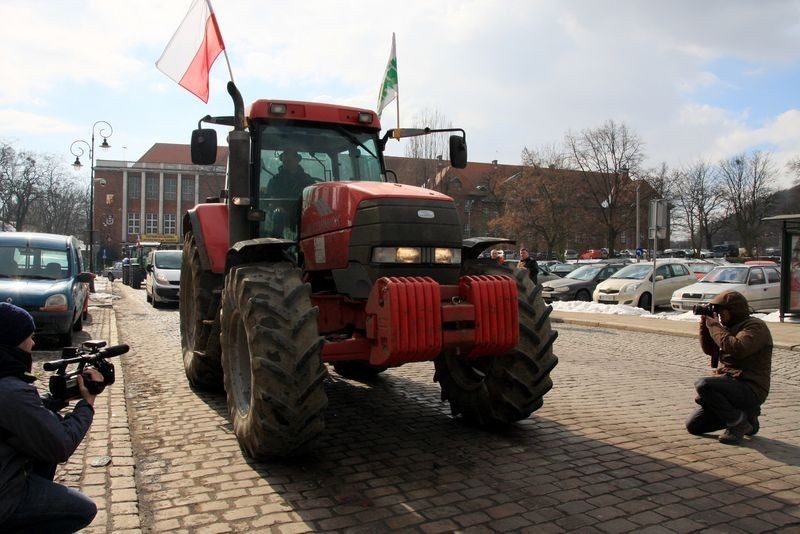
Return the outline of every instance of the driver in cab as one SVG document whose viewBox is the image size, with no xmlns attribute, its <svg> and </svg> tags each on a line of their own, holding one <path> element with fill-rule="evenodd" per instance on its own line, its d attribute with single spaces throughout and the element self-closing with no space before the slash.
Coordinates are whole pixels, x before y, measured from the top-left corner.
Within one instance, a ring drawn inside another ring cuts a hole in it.
<svg viewBox="0 0 800 534">
<path fill-rule="evenodd" d="M 274 198 L 295 198 L 300 197 L 304 188 L 315 183 L 314 179 L 304 171 L 300 165 L 301 157 L 298 152 L 292 149 L 287 149 L 279 156 L 282 164 L 277 172 L 270 181 L 267 188 L 267 197 Z"/>
</svg>

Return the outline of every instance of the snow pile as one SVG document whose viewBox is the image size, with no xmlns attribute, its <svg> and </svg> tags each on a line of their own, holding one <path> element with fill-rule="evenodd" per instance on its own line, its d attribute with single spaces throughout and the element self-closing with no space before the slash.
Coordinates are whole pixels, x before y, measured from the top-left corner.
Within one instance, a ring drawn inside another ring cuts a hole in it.
<svg viewBox="0 0 800 534">
<path fill-rule="evenodd" d="M 565 302 L 557 301 L 553 301 L 552 306 L 555 311 L 593 313 L 618 315 L 639 316 L 652 319 L 662 319 L 680 321 L 698 321 L 698 317 L 691 312 L 663 311 L 652 314 L 644 309 L 623 305 L 609 305 L 592 302 L 569 301 Z M 780 318 L 778 310 L 767 314 L 763 313 L 752 314 L 753 316 L 761 319 L 767 322 L 779 322 Z"/>
</svg>

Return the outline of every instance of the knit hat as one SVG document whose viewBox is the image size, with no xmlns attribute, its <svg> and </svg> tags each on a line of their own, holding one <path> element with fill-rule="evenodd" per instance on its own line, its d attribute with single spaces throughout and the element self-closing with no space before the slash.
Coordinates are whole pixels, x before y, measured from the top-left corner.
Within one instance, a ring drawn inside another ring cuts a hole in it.
<svg viewBox="0 0 800 534">
<path fill-rule="evenodd" d="M 35 329 L 34 321 L 31 315 L 25 310 L 13 304 L 2 302 L 0 305 L 0 345 L 17 346 L 34 333 Z"/>
</svg>

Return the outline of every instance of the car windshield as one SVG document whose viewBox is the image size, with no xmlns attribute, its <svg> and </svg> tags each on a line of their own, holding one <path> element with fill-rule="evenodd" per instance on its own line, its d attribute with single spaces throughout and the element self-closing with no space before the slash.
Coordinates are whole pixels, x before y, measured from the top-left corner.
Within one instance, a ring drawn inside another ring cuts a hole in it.
<svg viewBox="0 0 800 534">
<path fill-rule="evenodd" d="M 698 273 L 707 273 L 711 271 L 715 266 L 711 264 L 693 264 L 689 266 L 693 272 Z"/>
<path fill-rule="evenodd" d="M 649 276 L 652 271 L 652 265 L 648 264 L 632 264 L 621 269 L 612 275 L 611 278 L 620 279 L 629 279 L 642 280 L 649 277 Z"/>
<path fill-rule="evenodd" d="M 69 258 L 66 249 L 51 249 L 32 247 L 6 247 L 0 247 L 0 278 L 19 278 L 53 280 L 68 278 L 70 274 Z"/>
<path fill-rule="evenodd" d="M 604 267 L 600 266 L 590 265 L 592 266 L 583 266 L 569 272 L 565 277 L 566 278 L 574 279 L 578 280 L 585 281 L 593 280 L 597 275 Z"/>
<path fill-rule="evenodd" d="M 741 267 L 717 267 L 711 271 L 701 280 L 704 282 L 717 283 L 740 284 L 745 283 L 747 277 L 748 269 Z"/>
<path fill-rule="evenodd" d="M 175 250 L 177 251 L 162 251 L 155 253 L 155 266 L 162 269 L 180 269 L 181 267 L 182 251 Z"/>
</svg>

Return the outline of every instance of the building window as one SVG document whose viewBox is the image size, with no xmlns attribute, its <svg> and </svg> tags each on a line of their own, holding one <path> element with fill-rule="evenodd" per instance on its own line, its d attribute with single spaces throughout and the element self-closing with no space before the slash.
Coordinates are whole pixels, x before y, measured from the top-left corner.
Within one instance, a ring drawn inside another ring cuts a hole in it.
<svg viewBox="0 0 800 534">
<path fill-rule="evenodd" d="M 173 176 L 165 176 L 164 181 L 164 201 L 175 201 L 177 198 L 177 179 Z"/>
<path fill-rule="evenodd" d="M 146 213 L 145 229 L 145 233 L 154 234 L 158 233 L 158 213 Z"/>
<path fill-rule="evenodd" d="M 139 176 L 134 175 L 129 178 L 128 183 L 128 199 L 139 199 L 141 195 L 141 182 Z"/>
<path fill-rule="evenodd" d="M 158 200 L 159 175 L 149 174 L 146 177 L 146 190 L 145 192 L 147 200 Z"/>
<path fill-rule="evenodd" d="M 176 215 L 173 213 L 164 214 L 164 234 L 176 235 Z"/>
<path fill-rule="evenodd" d="M 193 202 L 195 197 L 194 178 L 190 177 L 182 177 L 181 186 L 181 196 L 183 201 Z"/>
<path fill-rule="evenodd" d="M 127 216 L 127 233 L 129 238 L 140 233 L 140 214 L 136 212 L 130 212 Z"/>
</svg>

